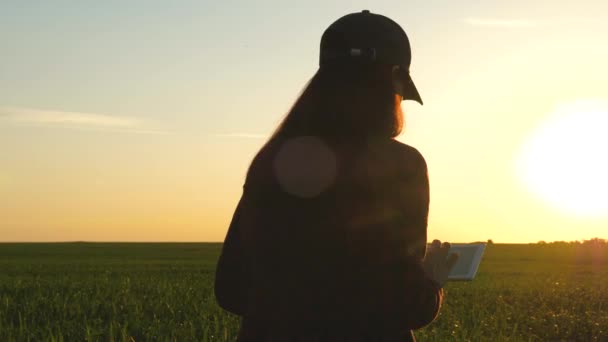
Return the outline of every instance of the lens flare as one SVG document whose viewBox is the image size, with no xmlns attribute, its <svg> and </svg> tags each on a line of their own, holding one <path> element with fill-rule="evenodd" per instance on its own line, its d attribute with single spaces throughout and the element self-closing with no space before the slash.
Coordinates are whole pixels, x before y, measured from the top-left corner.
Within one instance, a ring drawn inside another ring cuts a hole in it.
<svg viewBox="0 0 608 342">
<path fill-rule="evenodd" d="M 274 169 L 276 177 L 283 190 L 295 196 L 305 198 L 312 198 L 319 195 L 333 184 L 335 178 L 337 173 L 337 159 L 333 152 L 321 139 L 311 136 L 302 136 L 287 141 L 281 148 L 274 161 Z"/>
</svg>

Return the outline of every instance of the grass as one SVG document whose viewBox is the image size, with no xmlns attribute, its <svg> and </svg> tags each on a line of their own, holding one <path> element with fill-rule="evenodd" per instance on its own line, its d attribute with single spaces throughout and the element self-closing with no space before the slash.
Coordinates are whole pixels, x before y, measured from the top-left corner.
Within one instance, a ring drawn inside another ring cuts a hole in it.
<svg viewBox="0 0 608 342">
<path fill-rule="evenodd" d="M 216 304 L 213 295 L 213 281 L 215 265 L 222 244 L 203 243 L 137 244 L 91 243 L 67 243 L 63 244 L 0 244 L 0 341 L 77 341 L 137 341 L 144 340 L 167 341 L 233 341 L 238 331 L 239 318 L 223 311 Z M 473 341 L 540 341 L 553 340 L 576 341 L 608 341 L 608 255 L 606 248 L 588 251 L 573 245 L 495 245 L 488 246 L 476 279 L 472 282 L 454 282 L 447 285 L 444 306 L 437 321 L 415 333 L 420 341 L 468 340 Z"/>
</svg>

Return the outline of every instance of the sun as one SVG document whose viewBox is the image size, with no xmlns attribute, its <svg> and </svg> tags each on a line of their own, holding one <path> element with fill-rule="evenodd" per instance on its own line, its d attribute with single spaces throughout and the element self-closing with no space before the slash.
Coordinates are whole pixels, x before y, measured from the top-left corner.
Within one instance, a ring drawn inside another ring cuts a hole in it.
<svg viewBox="0 0 608 342">
<path fill-rule="evenodd" d="M 537 129 L 523 145 L 516 162 L 517 173 L 520 179 L 530 191 L 560 211 L 578 216 L 589 217 L 608 216 L 608 101 L 578 101 L 560 106 L 541 127 Z"/>
</svg>

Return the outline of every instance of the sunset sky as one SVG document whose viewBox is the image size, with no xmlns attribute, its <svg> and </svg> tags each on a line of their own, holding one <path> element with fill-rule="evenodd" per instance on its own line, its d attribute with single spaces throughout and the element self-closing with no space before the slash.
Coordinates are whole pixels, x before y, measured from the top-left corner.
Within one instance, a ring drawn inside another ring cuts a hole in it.
<svg viewBox="0 0 608 342">
<path fill-rule="evenodd" d="M 412 76 L 426 104 L 404 101 L 407 130 L 398 139 L 417 148 L 427 159 L 431 184 L 430 238 L 461 242 L 492 239 L 496 242 L 524 242 L 608 238 L 608 168 L 606 153 L 608 146 L 608 44 L 608 4 L 604 1 L 372 1 L 176 1 L 28 2 L 8 0 L 0 4 L 0 241 L 222 241 L 241 191 L 248 164 L 318 67 L 319 41 L 324 29 L 341 15 L 366 9 L 388 16 L 400 23 L 410 37 L 413 53 Z"/>
</svg>

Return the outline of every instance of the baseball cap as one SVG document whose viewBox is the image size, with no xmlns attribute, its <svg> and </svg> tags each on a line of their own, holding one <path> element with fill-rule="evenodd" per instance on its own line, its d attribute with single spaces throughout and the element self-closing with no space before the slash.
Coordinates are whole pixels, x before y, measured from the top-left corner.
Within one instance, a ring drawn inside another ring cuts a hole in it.
<svg viewBox="0 0 608 342">
<path fill-rule="evenodd" d="M 411 50 L 408 37 L 403 29 L 395 22 L 389 18 L 378 14 L 374 14 L 367 10 L 360 12 L 352 13 L 339 18 L 326 29 L 322 36 L 320 46 L 320 67 L 354 61 L 365 63 L 373 63 L 393 65 L 398 65 L 403 78 L 404 88 L 401 95 L 404 100 L 408 99 L 423 104 L 421 97 L 411 78 L 409 70 L 411 62 Z"/>
</svg>

